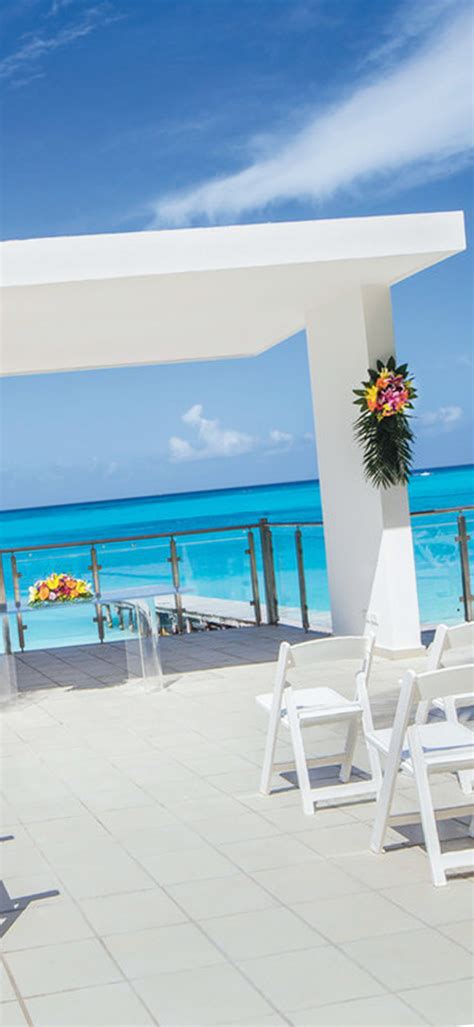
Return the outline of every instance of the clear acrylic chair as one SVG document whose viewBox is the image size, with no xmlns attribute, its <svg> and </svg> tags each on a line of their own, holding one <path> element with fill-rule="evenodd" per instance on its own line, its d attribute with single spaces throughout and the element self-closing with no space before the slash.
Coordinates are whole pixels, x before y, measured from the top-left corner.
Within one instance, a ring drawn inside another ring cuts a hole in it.
<svg viewBox="0 0 474 1027">
<path fill-rule="evenodd" d="M 351 636 L 314 640 L 292 646 L 284 641 L 280 647 L 273 693 L 258 695 L 255 700 L 270 715 L 259 791 L 265 794 L 270 793 L 272 772 L 275 768 L 275 750 L 280 727 L 289 731 L 293 750 L 296 773 L 305 814 L 314 814 L 316 803 L 335 799 L 345 801 L 365 795 L 375 797 L 381 785 L 381 770 L 378 754 L 372 749 L 368 749 L 371 776 L 369 780 L 350 781 L 358 730 L 361 725 L 364 732 L 373 728 L 367 688 L 370 674 L 374 643 L 374 636 Z M 337 756 L 323 757 L 313 762 L 331 764 L 340 763 L 339 784 L 312 788 L 302 734 L 303 728 L 339 721 L 347 726 L 344 751 L 338 761 Z M 359 668 L 356 674 L 353 698 L 349 699 L 336 690 L 319 683 L 323 674 L 347 659 L 358 661 Z M 299 673 L 306 679 L 310 676 L 313 687 L 295 688 Z"/>
<path fill-rule="evenodd" d="M 393 729 L 369 731 L 365 738 L 374 751 L 387 757 L 382 787 L 377 802 L 371 847 L 374 852 L 382 851 L 397 783 L 398 771 L 402 769 L 414 777 L 419 801 L 422 827 L 434 885 L 446 885 L 446 871 L 454 868 L 474 867 L 474 853 L 471 848 L 442 853 L 436 823 L 436 816 L 430 786 L 430 777 L 433 773 L 468 771 L 474 768 L 474 734 L 460 722 L 442 721 L 409 725 L 412 708 L 419 702 L 431 703 L 436 698 L 448 699 L 462 695 L 473 698 L 473 668 L 467 664 L 418 674 L 411 670 L 406 671 L 401 683 L 401 689 Z M 437 819 L 454 814 L 452 810 L 440 810 Z"/>
</svg>

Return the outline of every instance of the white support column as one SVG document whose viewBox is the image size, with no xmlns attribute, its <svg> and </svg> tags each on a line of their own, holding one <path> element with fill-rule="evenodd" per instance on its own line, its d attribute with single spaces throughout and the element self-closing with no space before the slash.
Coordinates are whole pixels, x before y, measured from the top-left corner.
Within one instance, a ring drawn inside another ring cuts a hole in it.
<svg viewBox="0 0 474 1027">
<path fill-rule="evenodd" d="M 318 291 L 314 308 L 307 312 L 307 333 L 322 501 L 333 628 L 335 634 L 361 634 L 366 627 L 376 628 L 378 649 L 395 656 L 421 653 L 419 614 L 412 539 L 406 488 L 376 489 L 364 479 L 361 449 L 353 439 L 353 424 L 359 410 L 353 403 L 352 389 L 358 387 L 377 358 L 388 358 L 394 351 L 390 290 L 387 286 L 329 288 L 325 293 Z"/>
</svg>

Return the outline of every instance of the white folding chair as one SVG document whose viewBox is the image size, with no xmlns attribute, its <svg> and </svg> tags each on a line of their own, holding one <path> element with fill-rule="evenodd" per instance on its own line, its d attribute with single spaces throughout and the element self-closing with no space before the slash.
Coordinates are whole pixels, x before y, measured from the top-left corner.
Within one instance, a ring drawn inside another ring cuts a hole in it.
<svg viewBox="0 0 474 1027">
<path fill-rule="evenodd" d="M 474 866 L 474 853 L 471 848 L 442 854 L 435 820 L 465 813 L 458 808 L 434 811 L 428 775 L 434 773 L 474 769 L 474 736 L 468 728 L 458 722 L 445 721 L 408 725 L 413 705 L 421 701 L 429 703 L 438 697 L 447 698 L 463 694 L 473 698 L 473 671 L 471 666 L 465 665 L 416 674 L 413 670 L 406 671 L 401 683 L 401 690 L 393 728 L 368 732 L 365 740 L 378 752 L 387 756 L 384 777 L 377 804 L 371 846 L 374 853 L 382 850 L 386 831 L 391 819 L 390 815 L 399 769 L 406 771 L 414 777 L 419 801 L 422 827 L 434 885 L 446 885 L 446 870 Z"/>
<path fill-rule="evenodd" d="M 474 664 L 474 622 L 464 623 L 449 627 L 443 624 L 438 625 L 433 642 L 428 652 L 427 669 L 434 670 L 455 665 Z M 443 712 L 447 720 L 457 724 L 459 718 L 459 710 L 472 703 L 472 697 L 468 695 L 457 695 L 459 696 L 436 697 L 431 705 Z M 470 794 L 473 788 L 474 780 L 474 774 L 469 771 L 461 771 L 458 776 L 464 794 Z M 415 719 L 417 723 L 426 723 L 428 719 L 430 702 L 420 702 Z"/>
<path fill-rule="evenodd" d="M 270 714 L 260 786 L 260 791 L 267 795 L 270 791 L 271 777 L 275 764 L 275 750 L 280 726 L 288 730 L 291 737 L 297 778 L 302 798 L 303 809 L 306 814 L 313 814 L 317 803 L 324 800 L 340 799 L 345 800 L 363 795 L 376 796 L 381 784 L 381 770 L 378 754 L 368 749 L 371 772 L 370 780 L 350 782 L 351 773 L 358 728 L 361 721 L 364 732 L 373 728 L 367 685 L 370 673 L 374 643 L 374 636 L 319 639 L 295 645 L 283 642 L 280 647 L 273 693 L 258 695 L 255 701 Z M 334 756 L 320 758 L 310 763 L 329 764 L 340 762 L 339 784 L 315 788 L 311 786 L 302 733 L 303 728 L 330 722 L 345 722 L 348 726 L 342 759 L 337 761 Z M 340 662 L 344 660 L 357 660 L 360 666 L 355 679 L 354 699 L 348 699 L 333 688 L 321 686 L 293 689 L 293 680 L 297 679 L 299 670 L 306 679 L 309 673 L 316 683 L 321 673 L 321 664 Z"/>
</svg>

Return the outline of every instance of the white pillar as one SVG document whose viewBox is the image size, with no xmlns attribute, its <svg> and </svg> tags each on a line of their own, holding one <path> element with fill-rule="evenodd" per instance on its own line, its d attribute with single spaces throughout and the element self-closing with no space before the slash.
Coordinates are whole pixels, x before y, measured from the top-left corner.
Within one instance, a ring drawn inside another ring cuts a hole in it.
<svg viewBox="0 0 474 1027">
<path fill-rule="evenodd" d="M 307 312 L 307 333 L 317 445 L 333 628 L 334 634 L 360 634 L 368 627 L 376 630 L 378 649 L 395 656 L 420 653 L 420 626 L 412 538 L 406 488 L 377 489 L 364 478 L 361 449 L 353 438 L 353 424 L 358 412 L 352 391 L 367 379 L 367 370 L 378 358 L 385 359 L 394 352 L 390 291 L 387 286 L 343 287 L 329 286 L 325 292 L 318 292 L 313 309 Z"/>
</svg>

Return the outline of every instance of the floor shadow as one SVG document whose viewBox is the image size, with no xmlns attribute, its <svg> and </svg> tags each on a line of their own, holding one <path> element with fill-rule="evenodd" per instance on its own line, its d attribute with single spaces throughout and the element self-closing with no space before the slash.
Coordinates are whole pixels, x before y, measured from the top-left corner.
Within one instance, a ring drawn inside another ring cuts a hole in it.
<svg viewBox="0 0 474 1027">
<path fill-rule="evenodd" d="M 308 772 L 311 788 L 317 790 L 318 786 L 323 787 L 329 783 L 337 782 L 339 778 L 340 768 L 340 762 L 337 764 L 337 754 L 334 761 L 318 767 L 309 767 Z M 351 773 L 350 781 L 370 780 L 370 774 L 354 766 Z M 290 783 L 294 788 L 298 789 L 298 784 L 296 772 L 295 770 L 281 772 L 279 776 Z"/>
<path fill-rule="evenodd" d="M 57 889 L 15 897 L 11 897 L 3 881 L 0 881 L 0 938 L 4 937 L 21 915 L 33 902 L 52 897 L 58 896 L 60 893 Z"/>
</svg>

